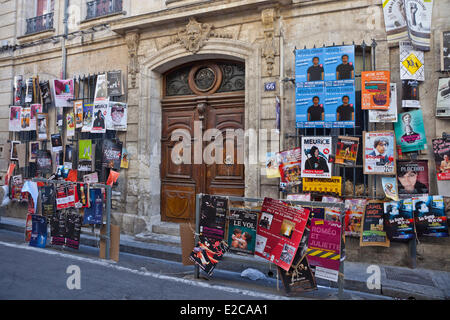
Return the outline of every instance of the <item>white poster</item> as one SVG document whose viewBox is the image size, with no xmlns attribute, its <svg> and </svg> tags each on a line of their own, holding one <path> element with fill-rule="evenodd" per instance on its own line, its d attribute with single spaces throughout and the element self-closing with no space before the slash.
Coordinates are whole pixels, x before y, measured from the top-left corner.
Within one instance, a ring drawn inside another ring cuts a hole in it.
<svg viewBox="0 0 450 320">
<path fill-rule="evenodd" d="M 408 36 L 407 25 L 405 13 L 403 3 L 404 0 L 381 0 L 382 2 L 385 24 L 387 36 L 387 40 L 389 45 L 398 43 L 398 41 L 404 41 L 409 39 Z"/>
<path fill-rule="evenodd" d="M 431 24 L 433 1 L 431 0 L 404 0 L 404 7 L 408 29 L 408 35 L 411 42 L 415 49 L 425 51 L 430 51 Z"/>
<path fill-rule="evenodd" d="M 440 109 L 441 110 L 446 110 L 446 109 L 450 110 L 450 78 L 441 78 L 440 80 L 439 78 L 437 97 L 437 103 L 436 107 Z"/>
<path fill-rule="evenodd" d="M 387 110 L 369 110 L 369 122 L 397 122 L 397 88 L 396 83 L 391 82 L 390 85 L 390 102 L 389 109 Z"/>
<path fill-rule="evenodd" d="M 74 84 L 73 79 L 65 80 L 60 80 L 56 79 L 54 80 L 53 81 L 53 93 L 55 100 L 55 106 L 58 107 L 73 107 L 73 103 L 69 100 L 74 98 Z"/>
<path fill-rule="evenodd" d="M 127 104 L 119 102 L 111 102 L 110 100 L 106 120 L 106 128 L 110 130 L 127 131 Z"/>
<path fill-rule="evenodd" d="M 93 122 L 92 127 L 90 132 L 93 133 L 106 133 L 106 119 L 108 107 L 108 101 L 104 102 L 96 102 L 94 103 L 93 114 Z"/>
<path fill-rule="evenodd" d="M 400 76 L 401 80 L 412 80 L 425 81 L 424 73 L 424 52 L 422 51 L 415 50 L 412 45 L 410 41 L 401 41 L 399 45 L 400 47 Z"/>
<path fill-rule="evenodd" d="M 101 74 L 97 76 L 97 80 L 96 85 L 94 102 L 105 101 L 108 99 L 108 95 L 107 84 L 106 74 Z"/>
<path fill-rule="evenodd" d="M 331 178 L 332 170 L 331 164 L 329 161 L 329 157 L 331 153 L 332 147 L 332 137 L 317 137 L 311 136 L 309 137 L 302 137 L 302 150 L 301 173 L 301 177 L 306 178 L 306 177 L 313 178 Z"/>
</svg>

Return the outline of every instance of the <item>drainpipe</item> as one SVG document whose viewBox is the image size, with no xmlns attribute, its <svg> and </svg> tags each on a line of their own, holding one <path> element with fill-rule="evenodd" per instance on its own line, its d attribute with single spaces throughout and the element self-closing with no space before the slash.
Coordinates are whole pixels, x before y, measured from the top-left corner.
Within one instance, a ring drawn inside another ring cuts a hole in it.
<svg viewBox="0 0 450 320">
<path fill-rule="evenodd" d="M 67 73 L 67 56 L 66 41 L 68 33 L 68 14 L 69 0 L 65 0 L 64 3 L 64 17 L 63 21 L 64 27 L 64 36 L 62 42 L 62 79 L 66 79 Z"/>
</svg>

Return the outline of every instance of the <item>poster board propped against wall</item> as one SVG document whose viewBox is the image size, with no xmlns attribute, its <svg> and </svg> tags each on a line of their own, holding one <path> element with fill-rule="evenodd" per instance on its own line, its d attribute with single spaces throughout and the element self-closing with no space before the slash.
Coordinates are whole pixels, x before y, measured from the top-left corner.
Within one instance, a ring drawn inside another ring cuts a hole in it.
<svg viewBox="0 0 450 320">
<path fill-rule="evenodd" d="M 110 247 L 110 259 L 115 261 L 117 262 L 119 261 L 120 241 L 120 226 L 111 224 L 110 227 L 111 236 Z M 101 238 L 100 243 L 100 252 L 99 256 L 102 260 L 106 258 L 106 240 Z M 100 232 L 101 235 L 106 235 L 106 225 L 102 225 Z"/>
</svg>

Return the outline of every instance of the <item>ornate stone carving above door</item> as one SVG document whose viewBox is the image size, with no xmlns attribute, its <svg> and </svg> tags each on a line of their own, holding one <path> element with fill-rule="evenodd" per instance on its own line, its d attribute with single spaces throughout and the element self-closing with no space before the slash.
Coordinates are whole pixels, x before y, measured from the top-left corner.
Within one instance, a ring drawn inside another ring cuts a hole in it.
<svg viewBox="0 0 450 320">
<path fill-rule="evenodd" d="M 125 41 L 127 45 L 128 49 L 128 57 L 129 61 L 128 66 L 128 71 L 130 78 L 130 82 L 131 88 L 135 88 L 136 84 L 136 76 L 139 71 L 138 56 L 138 50 L 140 38 L 139 32 L 135 30 L 127 32 L 125 36 Z"/>
</svg>

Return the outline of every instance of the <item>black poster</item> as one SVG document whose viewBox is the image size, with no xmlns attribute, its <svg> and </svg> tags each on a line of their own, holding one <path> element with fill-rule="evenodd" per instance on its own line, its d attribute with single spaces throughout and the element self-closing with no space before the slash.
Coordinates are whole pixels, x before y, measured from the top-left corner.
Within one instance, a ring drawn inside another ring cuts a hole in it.
<svg viewBox="0 0 450 320">
<path fill-rule="evenodd" d="M 50 185 L 52 186 L 45 186 L 41 187 L 41 197 L 42 215 L 47 216 L 51 216 L 55 213 L 56 209 L 56 202 L 55 191 L 54 186 Z"/>
<path fill-rule="evenodd" d="M 111 71 L 107 73 L 107 78 L 108 96 L 112 97 L 113 96 L 121 96 L 122 94 L 122 75 L 121 71 Z"/>
<path fill-rule="evenodd" d="M 226 215 L 228 208 L 228 200 L 225 198 L 215 196 L 207 195 L 203 195 L 201 204 L 200 213 L 200 233 L 209 239 L 222 240 L 224 239 L 225 226 L 226 220 Z"/>
<path fill-rule="evenodd" d="M 364 214 L 363 218 L 361 234 L 360 239 L 360 246 L 383 246 L 388 247 L 390 246 L 390 242 L 386 233 L 384 229 L 384 202 L 375 200 L 369 201 L 366 205 Z"/>
<path fill-rule="evenodd" d="M 58 211 L 52 215 L 50 224 L 51 228 L 51 244 L 54 245 L 64 245 L 65 243 L 66 231 L 66 216 L 65 211 Z"/>
<path fill-rule="evenodd" d="M 116 170 L 120 170 L 121 159 L 122 149 L 122 142 L 115 142 L 112 140 L 106 139 L 103 141 L 102 164 L 103 167 L 110 168 Z"/>
<path fill-rule="evenodd" d="M 46 150 L 39 150 L 37 151 L 36 162 L 36 168 L 38 175 L 42 175 L 43 176 L 47 174 L 51 174 L 52 172 L 52 160 L 50 151 Z"/>
<path fill-rule="evenodd" d="M 450 31 L 444 31 L 443 33 L 442 31 L 441 46 L 441 70 L 444 71 L 449 71 L 450 69 Z"/>
<path fill-rule="evenodd" d="M 66 227 L 66 245 L 71 248 L 74 249 L 79 249 L 80 239 L 81 228 L 82 222 L 82 218 L 80 214 L 75 210 L 69 210 L 67 214 Z"/>
<path fill-rule="evenodd" d="M 291 267 L 288 272 L 278 266 L 278 270 L 280 274 L 286 294 L 290 295 L 294 295 L 300 293 L 317 289 L 315 278 L 312 271 L 310 267 L 306 255 L 301 259 L 301 250 L 297 250 L 297 252 L 295 256 Z"/>
</svg>

